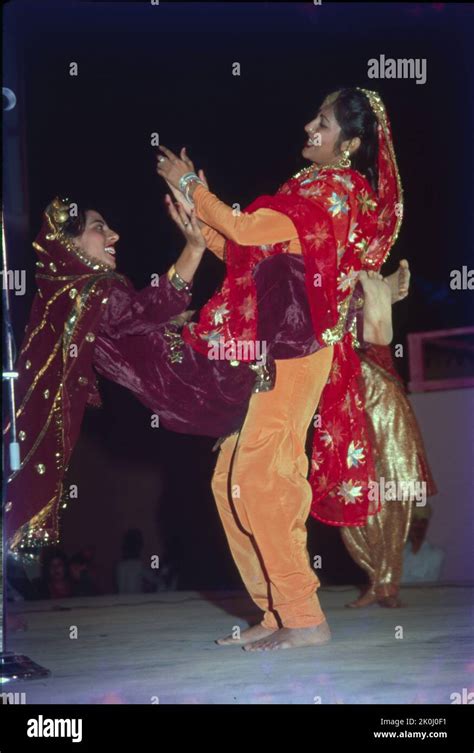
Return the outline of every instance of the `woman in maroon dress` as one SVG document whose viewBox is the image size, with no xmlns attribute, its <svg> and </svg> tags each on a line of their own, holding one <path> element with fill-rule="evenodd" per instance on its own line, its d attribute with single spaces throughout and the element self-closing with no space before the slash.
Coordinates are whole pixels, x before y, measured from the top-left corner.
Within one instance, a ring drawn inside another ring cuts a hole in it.
<svg viewBox="0 0 474 753">
<path fill-rule="evenodd" d="M 78 436 L 86 404 L 100 404 L 93 367 L 95 360 L 95 344 L 109 333 L 112 338 L 121 333 L 136 337 L 153 331 L 171 317 L 184 311 L 189 306 L 191 281 L 206 246 L 194 217 L 189 220 L 171 207 L 172 218 L 179 222 L 187 242 L 178 260 L 158 282 L 137 293 L 128 280 L 115 272 L 115 245 L 119 237 L 95 210 L 78 211 L 75 205 L 57 198 L 46 208 L 42 227 L 33 245 L 38 256 L 36 277 L 37 289 L 24 339 L 16 366 L 19 373 L 17 393 L 18 407 L 16 415 L 21 454 L 20 469 L 11 471 L 7 485 L 5 511 L 7 539 L 11 549 L 35 543 L 53 543 L 58 537 L 58 512 L 62 489 L 62 481 Z M 9 434 L 9 422 L 3 432 Z"/>
</svg>

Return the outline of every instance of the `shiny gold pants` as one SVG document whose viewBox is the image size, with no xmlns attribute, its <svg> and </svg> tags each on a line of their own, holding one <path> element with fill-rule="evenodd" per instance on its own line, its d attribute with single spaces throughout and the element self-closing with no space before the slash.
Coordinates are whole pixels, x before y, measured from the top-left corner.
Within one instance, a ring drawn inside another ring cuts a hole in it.
<svg viewBox="0 0 474 753">
<path fill-rule="evenodd" d="M 363 527 L 342 527 L 341 532 L 343 540 L 351 556 L 358 565 L 368 573 L 370 584 L 370 588 L 378 598 L 398 594 L 402 572 L 404 544 L 408 534 L 412 512 L 413 503 L 409 501 L 396 501 L 384 502 L 380 512 L 369 517 L 367 524 Z"/>
<path fill-rule="evenodd" d="M 306 521 L 310 510 L 312 492 L 307 477 L 309 461 L 305 451 L 306 435 L 328 377 L 334 348 L 327 347 L 307 357 L 276 361 L 276 379 L 274 390 L 252 394 L 244 425 L 240 432 L 229 437 L 222 443 L 212 482 L 213 492 L 231 551 L 244 583 L 252 599 L 264 612 L 263 626 L 274 628 L 279 627 L 278 617 L 284 627 L 303 627 L 320 624 L 325 619 L 316 592 L 320 582 L 311 566 L 307 549 Z"/>
<path fill-rule="evenodd" d="M 423 475 L 418 459 L 424 452 L 420 431 L 412 409 L 401 387 L 395 379 L 361 353 L 361 367 L 365 390 L 365 409 L 371 432 L 378 479 L 399 482 L 422 481 Z M 383 502 L 380 512 L 369 517 L 365 527 L 345 527 L 341 529 L 343 540 L 352 558 L 368 574 L 372 591 L 380 598 L 398 593 L 402 570 L 404 545 L 408 535 L 414 501 L 400 500 Z M 426 461 L 428 494 L 432 492 L 433 483 Z"/>
</svg>

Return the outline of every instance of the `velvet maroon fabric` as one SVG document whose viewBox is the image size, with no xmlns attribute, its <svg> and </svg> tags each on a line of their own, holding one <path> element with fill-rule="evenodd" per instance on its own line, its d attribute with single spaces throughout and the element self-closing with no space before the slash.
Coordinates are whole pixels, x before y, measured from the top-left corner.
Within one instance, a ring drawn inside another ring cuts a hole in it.
<svg viewBox="0 0 474 753">
<path fill-rule="evenodd" d="M 114 316 L 114 300 L 127 300 L 127 310 L 122 317 L 129 330 L 151 328 L 186 309 L 191 301 L 188 293 L 175 291 L 165 276 L 157 287 L 151 287 L 139 293 L 135 292 L 128 280 L 101 263 L 96 263 L 79 254 L 62 231 L 62 224 L 68 216 L 68 205 L 57 197 L 45 212 L 42 227 L 33 245 L 38 255 L 36 279 L 37 289 L 24 339 L 16 365 L 19 375 L 17 386 L 17 423 L 21 465 L 19 470 L 8 469 L 7 495 L 5 509 L 5 528 L 10 548 L 15 549 L 22 545 L 51 543 L 59 539 L 59 510 L 64 475 L 79 434 L 86 404 L 99 404 L 95 375 L 92 365 L 94 345 L 102 318 L 106 311 L 109 322 Z M 8 423 L 4 432 L 7 438 L 10 428 Z M 107 305 L 112 294 L 112 307 Z"/>
<path fill-rule="evenodd" d="M 287 359 L 308 356 L 322 347 L 315 336 L 306 286 L 305 261 L 301 255 L 291 254 L 280 254 L 265 259 L 258 264 L 254 272 L 257 293 L 258 315 L 258 340 L 267 342 L 269 355 L 275 359 Z M 358 340 L 362 339 L 364 293 L 361 283 L 357 281 L 349 304 L 345 325 L 345 332 L 349 331 L 355 318 Z"/>
<path fill-rule="evenodd" d="M 179 333 L 180 327 L 168 323 L 157 326 L 130 315 L 130 298 L 133 294 L 127 289 L 122 288 L 111 291 L 109 303 L 101 322 L 94 351 L 94 366 L 101 375 L 127 388 L 158 417 L 161 425 L 176 432 L 221 437 L 240 429 L 244 421 L 256 376 L 245 362 L 233 367 L 227 360 L 210 360 L 181 339 L 180 348 L 182 363 L 170 362 L 170 346 L 165 332 Z M 259 339 L 267 343 L 267 365 L 271 378 L 275 379 L 275 359 L 299 358 L 315 352 L 320 346 L 315 339 L 306 291 L 304 259 L 300 256 L 289 254 L 269 258 L 261 262 L 254 271 L 259 309 Z M 347 319 L 347 329 L 356 315 L 355 302 L 351 307 Z M 354 302 L 361 294 L 361 285 L 353 296 Z"/>
<path fill-rule="evenodd" d="M 171 352 L 167 332 L 178 333 L 180 329 L 177 325 L 168 323 L 157 326 L 130 315 L 130 293 L 127 289 L 113 290 L 109 298 L 109 305 L 101 322 L 94 352 L 94 366 L 101 375 L 127 388 L 159 418 L 159 424 L 170 430 L 183 433 L 206 435 L 217 437 L 237 430 L 243 421 L 256 375 L 244 363 L 235 368 L 231 367 L 228 361 L 211 360 L 182 343 L 182 363 L 172 363 L 170 359 Z"/>
</svg>

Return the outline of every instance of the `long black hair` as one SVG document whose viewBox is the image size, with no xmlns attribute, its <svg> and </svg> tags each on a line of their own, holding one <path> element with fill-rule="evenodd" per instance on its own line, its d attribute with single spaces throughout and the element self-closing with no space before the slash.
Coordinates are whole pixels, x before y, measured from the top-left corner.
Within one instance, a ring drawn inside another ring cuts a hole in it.
<svg viewBox="0 0 474 753">
<path fill-rule="evenodd" d="M 362 142 L 359 147 L 351 156 L 351 166 L 364 175 L 375 192 L 378 190 L 378 141 L 377 128 L 378 122 L 367 97 L 363 92 L 356 88 L 344 88 L 337 91 L 337 98 L 333 104 L 335 117 L 341 128 L 341 133 L 336 146 L 338 147 L 345 141 L 358 136 Z"/>
</svg>

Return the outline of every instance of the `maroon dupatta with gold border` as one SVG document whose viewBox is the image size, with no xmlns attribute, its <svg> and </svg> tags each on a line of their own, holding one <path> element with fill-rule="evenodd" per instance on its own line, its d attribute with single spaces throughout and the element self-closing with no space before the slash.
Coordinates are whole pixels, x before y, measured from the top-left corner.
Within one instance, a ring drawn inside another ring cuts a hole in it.
<svg viewBox="0 0 474 753">
<path fill-rule="evenodd" d="M 59 539 L 58 512 L 62 497 L 62 483 L 80 428 L 86 404 L 100 404 L 92 362 L 93 344 L 110 288 L 118 278 L 127 286 L 129 282 L 104 264 L 90 260 L 75 249 L 61 228 L 69 217 L 69 203 L 57 198 L 45 210 L 43 225 L 33 245 L 38 256 L 36 277 L 37 289 L 24 339 L 16 365 L 18 372 L 16 413 L 21 465 L 19 470 L 10 473 L 7 484 L 5 511 L 5 521 L 8 545 L 13 550 L 37 544 L 54 543 Z M 7 424 L 4 434 L 10 430 Z"/>
</svg>

